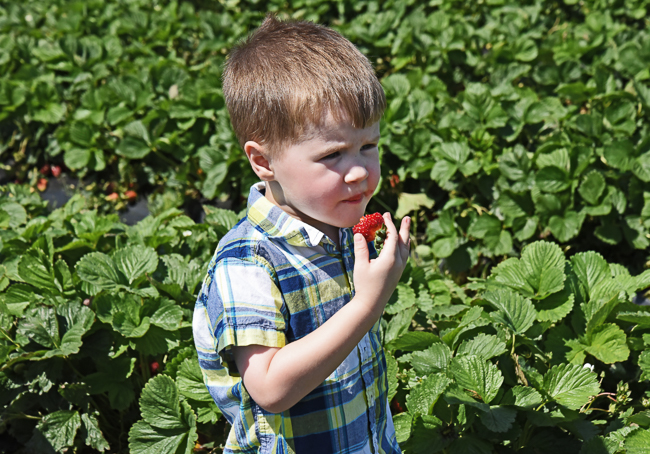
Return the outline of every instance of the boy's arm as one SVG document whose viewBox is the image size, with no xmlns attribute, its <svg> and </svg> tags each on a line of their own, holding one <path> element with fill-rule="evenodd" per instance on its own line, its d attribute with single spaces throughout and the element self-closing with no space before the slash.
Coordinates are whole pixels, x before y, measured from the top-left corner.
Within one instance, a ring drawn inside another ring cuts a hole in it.
<svg viewBox="0 0 650 454">
<path fill-rule="evenodd" d="M 278 413 L 290 408 L 324 381 L 345 359 L 380 317 L 405 268 L 409 253 L 409 236 L 410 218 L 403 218 L 398 233 L 388 213 L 384 217 L 387 229 L 387 236 L 381 253 L 378 258 L 371 261 L 367 244 L 360 233 L 355 235 L 355 264 L 353 277 L 355 286 L 355 297 L 322 325 L 310 334 L 281 348 L 268 347 L 257 345 L 233 347 L 234 358 L 247 390 L 255 402 L 269 412 Z"/>
</svg>

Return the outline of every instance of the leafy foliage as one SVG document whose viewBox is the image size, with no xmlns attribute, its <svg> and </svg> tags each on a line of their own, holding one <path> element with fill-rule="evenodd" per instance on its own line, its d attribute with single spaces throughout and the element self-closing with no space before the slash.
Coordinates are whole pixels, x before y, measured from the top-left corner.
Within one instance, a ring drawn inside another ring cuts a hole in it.
<svg viewBox="0 0 650 454">
<path fill-rule="evenodd" d="M 12 438 L 32 452 L 64 452 L 69 449 L 120 452 L 192 452 L 199 432 L 210 438 L 219 437 L 220 414 L 202 381 L 191 337 L 191 313 L 201 274 L 198 264 L 209 261 L 219 232 L 228 226 L 208 223 L 196 224 L 179 210 L 173 209 L 129 227 L 119 222 L 115 216 L 103 217 L 95 210 L 89 210 L 83 197 L 75 196 L 64 206 L 49 213 L 42 212 L 32 197 L 20 197 L 22 187 L 10 185 L 2 200 L 18 199 L 26 214 L 25 218 L 12 228 L 0 230 L 3 247 L 0 260 L 6 281 L 0 294 L 0 381 L 2 401 L 1 424 Z"/>
<path fill-rule="evenodd" d="M 381 138 L 382 182 L 369 211 L 388 209 L 414 218 L 416 253 L 383 317 L 389 386 L 397 438 L 406 453 L 509 452 L 634 453 L 647 451 L 650 429 L 650 311 L 632 302 L 650 287 L 650 273 L 643 271 L 650 234 L 650 142 L 647 119 L 650 106 L 650 40 L 645 22 L 647 0 L 482 2 L 305 1 L 149 2 L 138 0 L 71 2 L 51 1 L 0 4 L 0 161 L 3 183 L 0 196 L 0 427 L 22 452 L 185 452 L 220 449 L 225 421 L 203 385 L 191 338 L 191 311 L 205 267 L 219 238 L 238 221 L 243 198 L 254 177 L 231 129 L 221 93 L 221 69 L 227 51 L 270 11 L 331 25 L 372 58 L 388 97 Z M 35 192 L 43 190 L 41 178 L 64 184 L 77 180 L 77 195 L 52 212 Z M 115 212 L 146 195 L 151 215 L 132 227 L 120 222 Z"/>
</svg>

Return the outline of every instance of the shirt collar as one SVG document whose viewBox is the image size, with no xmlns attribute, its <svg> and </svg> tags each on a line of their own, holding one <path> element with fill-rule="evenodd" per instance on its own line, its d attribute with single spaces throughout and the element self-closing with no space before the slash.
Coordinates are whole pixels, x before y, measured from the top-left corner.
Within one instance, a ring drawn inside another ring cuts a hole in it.
<svg viewBox="0 0 650 454">
<path fill-rule="evenodd" d="M 255 228 L 271 237 L 282 238 L 289 244 L 296 246 L 314 247 L 322 243 L 326 249 L 335 248 L 334 244 L 323 232 L 312 226 L 292 217 L 264 197 L 265 184 L 263 181 L 252 185 L 249 194 L 247 216 L 249 221 Z M 349 241 L 350 235 L 346 234 L 348 229 L 339 229 L 339 242 L 342 246 Z"/>
</svg>

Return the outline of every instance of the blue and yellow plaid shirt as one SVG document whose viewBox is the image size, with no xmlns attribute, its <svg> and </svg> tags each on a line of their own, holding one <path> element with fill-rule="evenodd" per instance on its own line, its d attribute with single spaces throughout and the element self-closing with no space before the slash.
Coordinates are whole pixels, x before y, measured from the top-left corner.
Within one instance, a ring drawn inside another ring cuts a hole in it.
<svg viewBox="0 0 650 454">
<path fill-rule="evenodd" d="M 267 200 L 261 192 L 264 183 L 251 187 L 247 214 L 220 242 L 212 259 L 195 307 L 193 322 L 194 339 L 205 384 L 220 409 L 232 426 L 225 447 L 225 453 L 292 453 L 305 454 L 400 453 L 388 404 L 386 365 L 377 322 L 340 366 L 319 386 L 286 412 L 276 414 L 267 412 L 253 401 L 243 385 L 232 355 L 232 346 L 261 345 L 271 347 L 281 347 L 305 336 L 319 327 L 351 299 L 354 294 L 352 276 L 354 264 L 353 238 L 352 229 L 340 229 L 340 249 L 322 232 L 290 216 Z"/>
</svg>

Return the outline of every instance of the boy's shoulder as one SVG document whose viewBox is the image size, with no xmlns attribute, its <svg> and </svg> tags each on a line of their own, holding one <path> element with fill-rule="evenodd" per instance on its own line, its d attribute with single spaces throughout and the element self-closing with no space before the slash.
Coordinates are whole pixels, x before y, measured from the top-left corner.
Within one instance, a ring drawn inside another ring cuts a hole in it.
<svg viewBox="0 0 650 454">
<path fill-rule="evenodd" d="M 262 265 L 266 268 L 273 267 L 285 262 L 286 258 L 269 239 L 269 234 L 262 228 L 254 222 L 250 220 L 247 214 L 230 230 L 221 238 L 217 246 L 212 262 L 215 264 L 218 262 L 228 262 L 228 259 L 236 259 L 258 263 Z"/>
<path fill-rule="evenodd" d="M 225 258 L 244 258 L 253 256 L 258 243 L 263 240 L 264 235 L 253 226 L 246 215 L 219 240 L 215 254 L 217 260 Z"/>
</svg>

